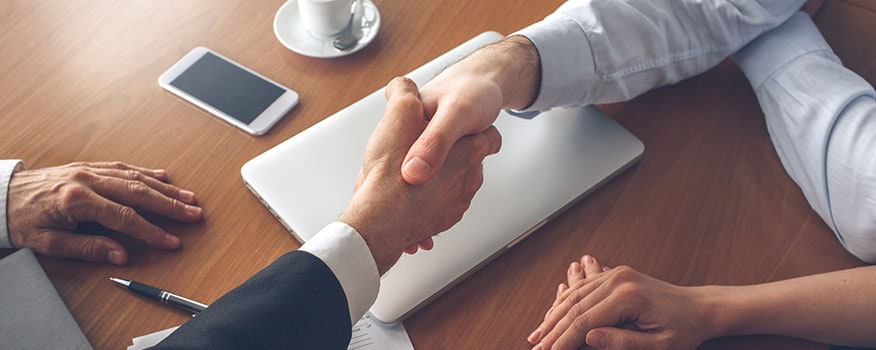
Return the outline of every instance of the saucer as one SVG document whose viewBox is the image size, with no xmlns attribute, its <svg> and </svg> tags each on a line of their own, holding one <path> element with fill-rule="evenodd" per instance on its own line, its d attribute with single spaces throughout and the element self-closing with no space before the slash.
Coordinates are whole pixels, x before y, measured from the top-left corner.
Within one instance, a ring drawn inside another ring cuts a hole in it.
<svg viewBox="0 0 876 350">
<path fill-rule="evenodd" d="M 302 55 L 319 58 L 330 58 L 344 56 L 357 52 L 372 42 L 379 30 L 380 24 L 380 16 L 377 8 L 371 0 L 361 0 L 364 6 L 362 37 L 354 48 L 344 51 L 338 49 L 333 46 L 334 37 L 319 37 L 308 32 L 301 22 L 299 14 L 297 0 L 291 0 L 284 3 L 278 11 L 274 20 L 274 32 L 279 41 L 287 48 Z"/>
</svg>

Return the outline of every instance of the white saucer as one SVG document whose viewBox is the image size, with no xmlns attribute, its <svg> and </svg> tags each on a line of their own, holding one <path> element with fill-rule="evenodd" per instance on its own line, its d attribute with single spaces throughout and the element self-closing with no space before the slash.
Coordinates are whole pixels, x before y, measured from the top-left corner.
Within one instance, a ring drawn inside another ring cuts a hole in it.
<svg viewBox="0 0 876 350">
<path fill-rule="evenodd" d="M 297 53 L 307 56 L 321 58 L 328 58 L 344 56 L 357 52 L 372 42 L 379 30 L 380 24 L 380 16 L 377 8 L 371 0 L 363 0 L 364 10 L 363 21 L 365 25 L 362 29 L 362 37 L 354 48 L 344 51 L 337 49 L 333 46 L 333 37 L 318 37 L 308 32 L 302 25 L 298 11 L 297 0 L 291 0 L 284 3 L 278 11 L 274 20 L 274 32 L 279 41 L 287 48 Z"/>
</svg>

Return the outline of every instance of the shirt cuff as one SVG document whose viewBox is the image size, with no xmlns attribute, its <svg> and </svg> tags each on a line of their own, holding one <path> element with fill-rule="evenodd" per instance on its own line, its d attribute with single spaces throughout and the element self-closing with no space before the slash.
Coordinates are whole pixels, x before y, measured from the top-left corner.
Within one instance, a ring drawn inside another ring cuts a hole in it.
<svg viewBox="0 0 876 350">
<path fill-rule="evenodd" d="M 556 107 L 580 104 L 593 84 L 595 71 L 594 60 L 590 43 L 583 26 L 563 14 L 564 7 L 562 6 L 555 13 L 540 21 L 512 34 L 526 37 L 534 44 L 539 56 L 541 71 L 541 84 L 538 95 L 532 104 L 523 111 L 538 111 Z M 574 74 L 569 72 L 570 66 L 575 68 Z"/>
<path fill-rule="evenodd" d="M 365 241 L 355 229 L 342 222 L 334 222 L 324 228 L 302 246 L 299 250 L 309 252 L 322 260 L 332 271 L 341 285 L 347 298 L 351 321 L 354 326 L 368 310 L 376 299 L 379 289 L 379 275 L 375 261 Z"/>
<path fill-rule="evenodd" d="M 14 248 L 11 244 L 9 237 L 7 215 L 8 191 L 9 184 L 12 174 L 23 169 L 23 162 L 20 160 L 0 160 L 0 248 Z"/>
<path fill-rule="evenodd" d="M 808 15 L 802 12 L 798 12 L 782 25 L 770 31 L 763 34 L 733 55 L 732 58 L 745 74 L 755 91 L 771 76 L 796 58 L 813 52 L 826 51 L 832 53 L 832 51 Z"/>
</svg>

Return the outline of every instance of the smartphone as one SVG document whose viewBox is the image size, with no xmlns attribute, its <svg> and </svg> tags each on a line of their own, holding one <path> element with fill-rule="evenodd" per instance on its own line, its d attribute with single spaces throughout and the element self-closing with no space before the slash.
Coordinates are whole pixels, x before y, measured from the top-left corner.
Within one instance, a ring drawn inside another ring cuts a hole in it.
<svg viewBox="0 0 876 350">
<path fill-rule="evenodd" d="M 159 77 L 158 82 L 161 87 L 206 110 L 212 114 L 253 135 L 261 135 L 274 125 L 293 107 L 297 104 L 299 98 L 296 92 L 277 83 L 213 51 L 203 47 L 196 47 Z"/>
</svg>

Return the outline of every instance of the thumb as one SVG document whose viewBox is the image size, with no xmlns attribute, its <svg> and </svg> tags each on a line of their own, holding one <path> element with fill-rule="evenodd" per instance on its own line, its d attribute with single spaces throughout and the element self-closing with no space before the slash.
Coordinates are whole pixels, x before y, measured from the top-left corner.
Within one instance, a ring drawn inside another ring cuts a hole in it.
<svg viewBox="0 0 876 350">
<path fill-rule="evenodd" d="M 122 245 L 108 237 L 78 234 L 65 231 L 48 230 L 42 233 L 47 239 L 40 239 L 35 245 L 30 247 L 34 251 L 43 255 L 49 256 L 62 257 L 99 263 L 110 263 L 116 265 L 124 265 L 127 260 L 127 253 Z"/>
<path fill-rule="evenodd" d="M 462 129 L 463 124 L 451 124 L 452 119 L 446 116 L 440 108 L 433 117 L 417 140 L 412 145 L 406 156 L 402 166 L 402 175 L 409 184 L 417 185 L 425 183 L 438 173 L 444 163 L 449 152 L 459 139 L 466 135 L 467 131 Z"/>
<path fill-rule="evenodd" d="M 594 328 L 588 332 L 585 341 L 587 345 L 596 349 L 609 349 L 613 350 L 622 349 L 651 349 L 655 348 L 658 341 L 657 334 L 651 333 L 647 333 L 611 327 Z"/>
</svg>

